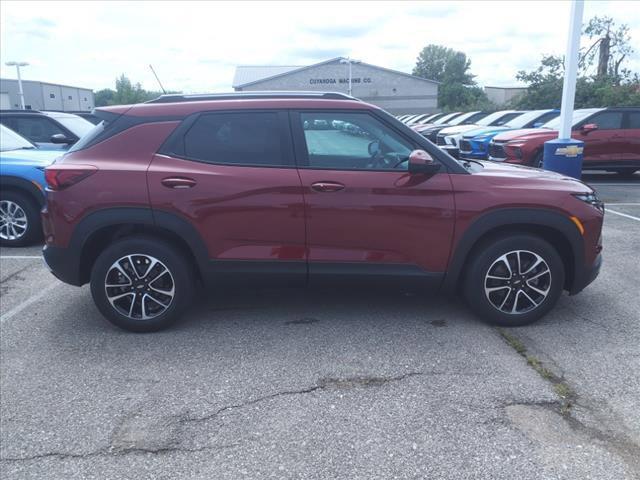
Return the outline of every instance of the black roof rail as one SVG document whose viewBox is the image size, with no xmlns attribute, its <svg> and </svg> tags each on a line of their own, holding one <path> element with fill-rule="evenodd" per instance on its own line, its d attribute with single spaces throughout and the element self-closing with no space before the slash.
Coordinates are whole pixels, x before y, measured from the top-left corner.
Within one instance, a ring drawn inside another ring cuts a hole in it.
<svg viewBox="0 0 640 480">
<path fill-rule="evenodd" d="M 146 104 L 168 103 L 198 101 L 219 100 L 254 99 L 294 99 L 315 98 L 345 100 L 357 100 L 356 98 L 346 94 L 338 92 L 289 91 L 284 91 L 280 92 L 274 91 L 265 91 L 263 92 L 256 91 L 252 92 L 239 92 L 225 93 L 203 94 L 168 94 L 162 95 L 155 99 L 145 102 Z"/>
</svg>

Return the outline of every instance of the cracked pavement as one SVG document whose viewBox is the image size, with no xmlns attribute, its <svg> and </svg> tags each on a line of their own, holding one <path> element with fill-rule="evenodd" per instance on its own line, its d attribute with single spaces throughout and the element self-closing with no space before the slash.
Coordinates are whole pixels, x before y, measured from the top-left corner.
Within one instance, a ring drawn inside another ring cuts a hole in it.
<svg viewBox="0 0 640 480">
<path fill-rule="evenodd" d="M 0 251 L 0 309 L 3 317 L 33 297 L 35 301 L 0 322 L 0 476 L 4 479 L 174 479 L 306 478 L 607 479 L 640 479 L 640 345 L 638 281 L 640 222 L 609 213 L 605 222 L 605 261 L 601 277 L 578 297 L 563 296 L 557 308 L 541 322 L 525 328 L 508 329 L 541 364 L 569 386 L 574 396 L 568 412 L 563 411 L 565 400 L 492 327 L 478 322 L 459 301 L 392 292 L 283 290 L 216 293 L 200 303 L 174 329 L 150 335 L 136 335 L 117 330 L 104 321 L 94 307 L 87 287 L 78 289 L 60 284 L 37 296 L 55 282 L 38 259 L 6 257 L 39 255 L 38 247 Z M 640 203 L 640 188 L 602 186 L 608 202 Z M 640 206 L 611 206 L 614 210 L 640 218 Z"/>
</svg>

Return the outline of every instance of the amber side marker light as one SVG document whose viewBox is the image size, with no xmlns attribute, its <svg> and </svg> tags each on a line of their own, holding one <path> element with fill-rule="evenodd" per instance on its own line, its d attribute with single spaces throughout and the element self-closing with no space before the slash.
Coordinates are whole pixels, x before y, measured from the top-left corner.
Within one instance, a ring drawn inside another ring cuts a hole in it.
<svg viewBox="0 0 640 480">
<path fill-rule="evenodd" d="M 570 218 L 577 227 L 582 235 L 584 235 L 585 230 L 584 227 L 581 222 L 577 217 L 573 216 L 570 217 Z"/>
</svg>

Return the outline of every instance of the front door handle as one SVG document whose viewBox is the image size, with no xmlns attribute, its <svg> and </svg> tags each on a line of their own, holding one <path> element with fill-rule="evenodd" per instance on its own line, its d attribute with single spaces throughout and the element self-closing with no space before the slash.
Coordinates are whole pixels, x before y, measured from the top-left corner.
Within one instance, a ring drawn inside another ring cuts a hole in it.
<svg viewBox="0 0 640 480">
<path fill-rule="evenodd" d="M 184 189 L 191 188 L 196 185 L 197 182 L 194 179 L 182 177 L 169 177 L 161 180 L 162 185 L 168 188 L 179 189 Z"/>
<path fill-rule="evenodd" d="M 322 182 L 316 182 L 311 185 L 312 189 L 319 192 L 334 192 L 339 191 L 345 188 L 345 185 L 337 182 L 330 182 L 324 181 Z"/>
</svg>

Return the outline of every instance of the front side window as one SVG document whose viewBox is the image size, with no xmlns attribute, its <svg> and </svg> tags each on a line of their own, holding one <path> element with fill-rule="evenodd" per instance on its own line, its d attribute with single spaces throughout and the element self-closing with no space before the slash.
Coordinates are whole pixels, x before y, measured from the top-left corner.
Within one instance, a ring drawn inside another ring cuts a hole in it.
<svg viewBox="0 0 640 480">
<path fill-rule="evenodd" d="M 64 134 L 65 132 L 53 122 L 44 116 L 40 117 L 28 117 L 15 117 L 15 128 L 16 132 L 33 142 L 43 143 L 47 143 L 51 142 L 51 136 L 58 134 Z"/>
<path fill-rule="evenodd" d="M 211 163 L 259 166 L 283 166 L 288 164 L 283 154 L 283 148 L 278 114 L 274 112 L 240 112 L 236 113 L 214 113 L 200 115 L 184 136 L 184 155 L 188 158 Z"/>
<path fill-rule="evenodd" d="M 599 130 L 603 130 L 622 129 L 623 112 L 602 112 L 590 118 L 587 122 L 589 124 L 596 124 Z"/>
<path fill-rule="evenodd" d="M 410 142 L 372 116 L 366 113 L 320 112 L 306 112 L 299 114 L 308 155 L 308 168 L 350 170 L 356 169 L 377 170 L 408 170 L 408 158 L 413 148 Z"/>
</svg>

